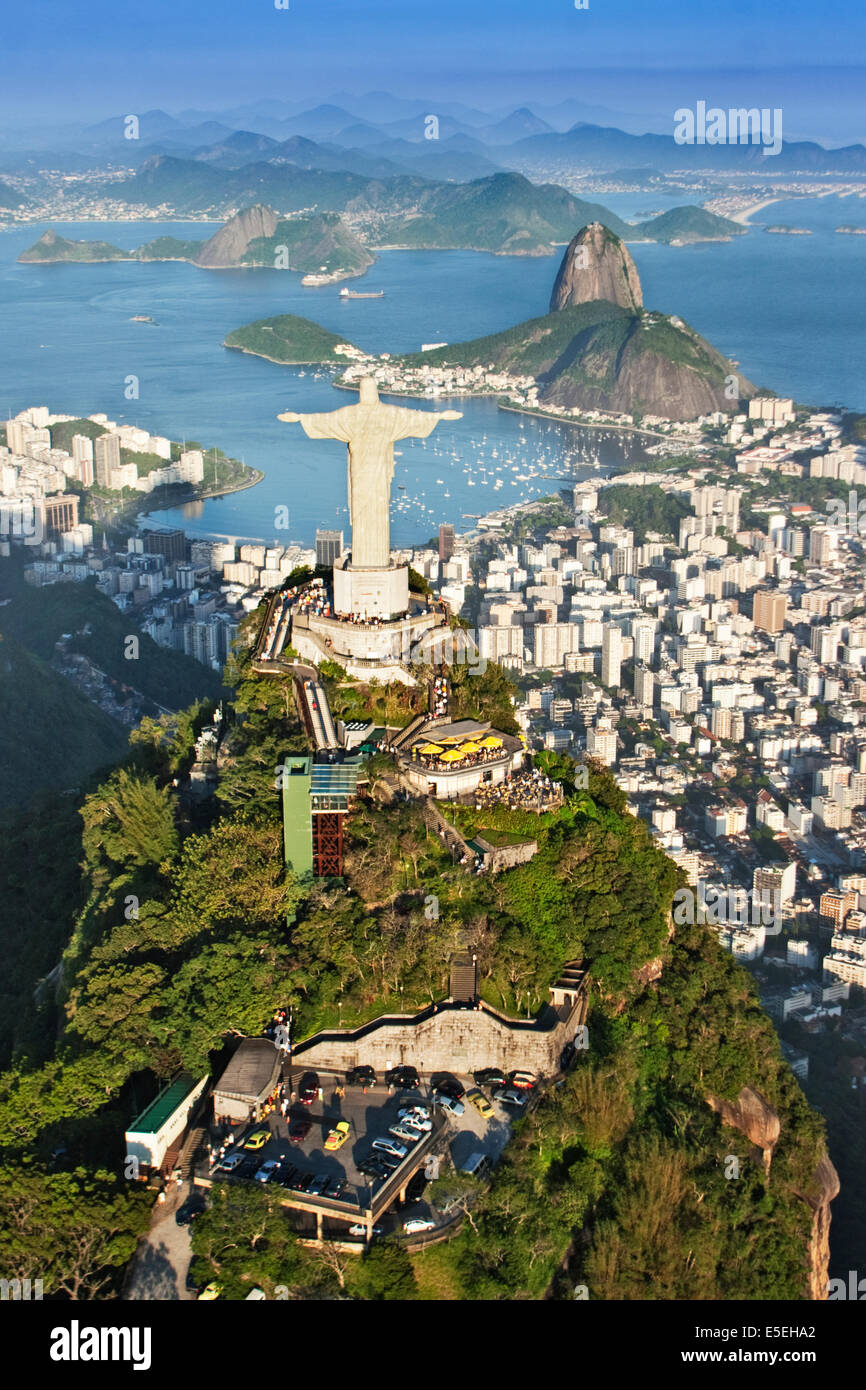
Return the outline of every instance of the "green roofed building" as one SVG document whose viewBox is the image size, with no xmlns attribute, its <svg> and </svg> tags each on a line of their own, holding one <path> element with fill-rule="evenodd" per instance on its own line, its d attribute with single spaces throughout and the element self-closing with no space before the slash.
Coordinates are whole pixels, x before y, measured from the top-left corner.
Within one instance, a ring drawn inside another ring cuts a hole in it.
<svg viewBox="0 0 866 1390">
<path fill-rule="evenodd" d="M 206 1076 L 197 1081 L 193 1075 L 182 1073 L 166 1086 L 142 1113 L 134 1119 L 125 1135 L 127 1159 L 134 1157 L 142 1168 L 161 1169 L 167 1154 L 177 1149 L 180 1140 L 189 1123 L 195 1107 L 207 1084 Z"/>
<path fill-rule="evenodd" d="M 283 760 L 281 776 L 283 819 L 284 853 L 286 864 L 291 866 L 296 875 L 312 871 L 313 866 L 310 797 L 312 760 L 309 756 L 288 756 Z"/>
</svg>

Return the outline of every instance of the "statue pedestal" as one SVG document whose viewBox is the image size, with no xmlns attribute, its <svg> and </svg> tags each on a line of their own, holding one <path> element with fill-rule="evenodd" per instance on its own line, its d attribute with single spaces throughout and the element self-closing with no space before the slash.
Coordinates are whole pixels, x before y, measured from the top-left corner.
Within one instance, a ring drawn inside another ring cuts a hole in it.
<svg viewBox="0 0 866 1390">
<path fill-rule="evenodd" d="M 334 612 L 341 616 L 357 616 L 389 620 L 404 617 L 409 607 L 408 565 L 390 566 L 384 569 L 355 569 L 351 567 L 351 554 L 340 558 L 333 567 Z"/>
</svg>

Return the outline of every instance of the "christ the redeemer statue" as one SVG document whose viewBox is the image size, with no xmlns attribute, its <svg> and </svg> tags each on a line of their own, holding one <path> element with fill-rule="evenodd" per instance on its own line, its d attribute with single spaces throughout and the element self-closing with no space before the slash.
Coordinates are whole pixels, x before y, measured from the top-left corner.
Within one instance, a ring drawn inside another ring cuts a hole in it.
<svg viewBox="0 0 866 1390">
<path fill-rule="evenodd" d="M 352 528 L 351 569 L 388 569 L 390 562 L 390 489 L 394 471 L 394 443 L 408 437 L 422 438 L 430 435 L 440 420 L 460 419 L 463 413 L 450 410 L 438 413 L 408 409 L 382 404 L 379 400 L 375 379 L 368 377 L 360 380 L 359 403 L 327 413 L 312 414 L 284 413 L 277 418 L 285 422 L 300 422 L 307 436 L 313 439 L 337 439 L 348 443 L 348 487 L 349 517 Z"/>
</svg>

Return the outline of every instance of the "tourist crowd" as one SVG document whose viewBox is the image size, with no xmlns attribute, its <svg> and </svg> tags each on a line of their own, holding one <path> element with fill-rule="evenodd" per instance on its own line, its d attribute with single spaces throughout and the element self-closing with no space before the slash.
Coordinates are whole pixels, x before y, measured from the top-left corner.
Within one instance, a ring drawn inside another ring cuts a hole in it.
<svg viewBox="0 0 866 1390">
<path fill-rule="evenodd" d="M 515 774 L 500 784 L 481 784 L 474 793 L 475 808 L 479 810 L 502 805 L 508 809 L 528 810 L 537 812 L 552 809 L 563 802 L 562 787 L 536 768 Z"/>
<path fill-rule="evenodd" d="M 431 712 L 434 717 L 440 717 L 447 716 L 449 712 L 449 685 L 447 677 L 439 676 L 434 678 L 432 685 Z"/>
</svg>

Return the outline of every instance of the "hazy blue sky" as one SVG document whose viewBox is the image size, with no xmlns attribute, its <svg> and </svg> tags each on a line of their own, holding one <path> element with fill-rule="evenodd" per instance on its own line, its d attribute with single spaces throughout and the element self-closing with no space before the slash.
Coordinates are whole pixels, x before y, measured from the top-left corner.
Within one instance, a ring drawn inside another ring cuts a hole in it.
<svg viewBox="0 0 866 1390">
<path fill-rule="evenodd" d="M 722 105 L 733 103 L 786 106 L 786 134 L 807 134 L 836 140 L 866 138 L 866 121 L 856 107 L 866 46 L 866 6 L 859 0 L 591 0 L 587 10 L 576 11 L 572 0 L 289 0 L 289 10 L 277 10 L 272 0 L 31 0 L 7 8 L 2 30 L 4 58 L 0 116 L 6 125 L 80 114 L 88 118 L 158 107 L 176 111 L 191 106 L 213 109 L 264 97 L 319 100 L 337 91 L 389 90 L 401 95 L 502 105 L 576 98 L 662 119 L 671 107 L 704 98 Z"/>
</svg>

